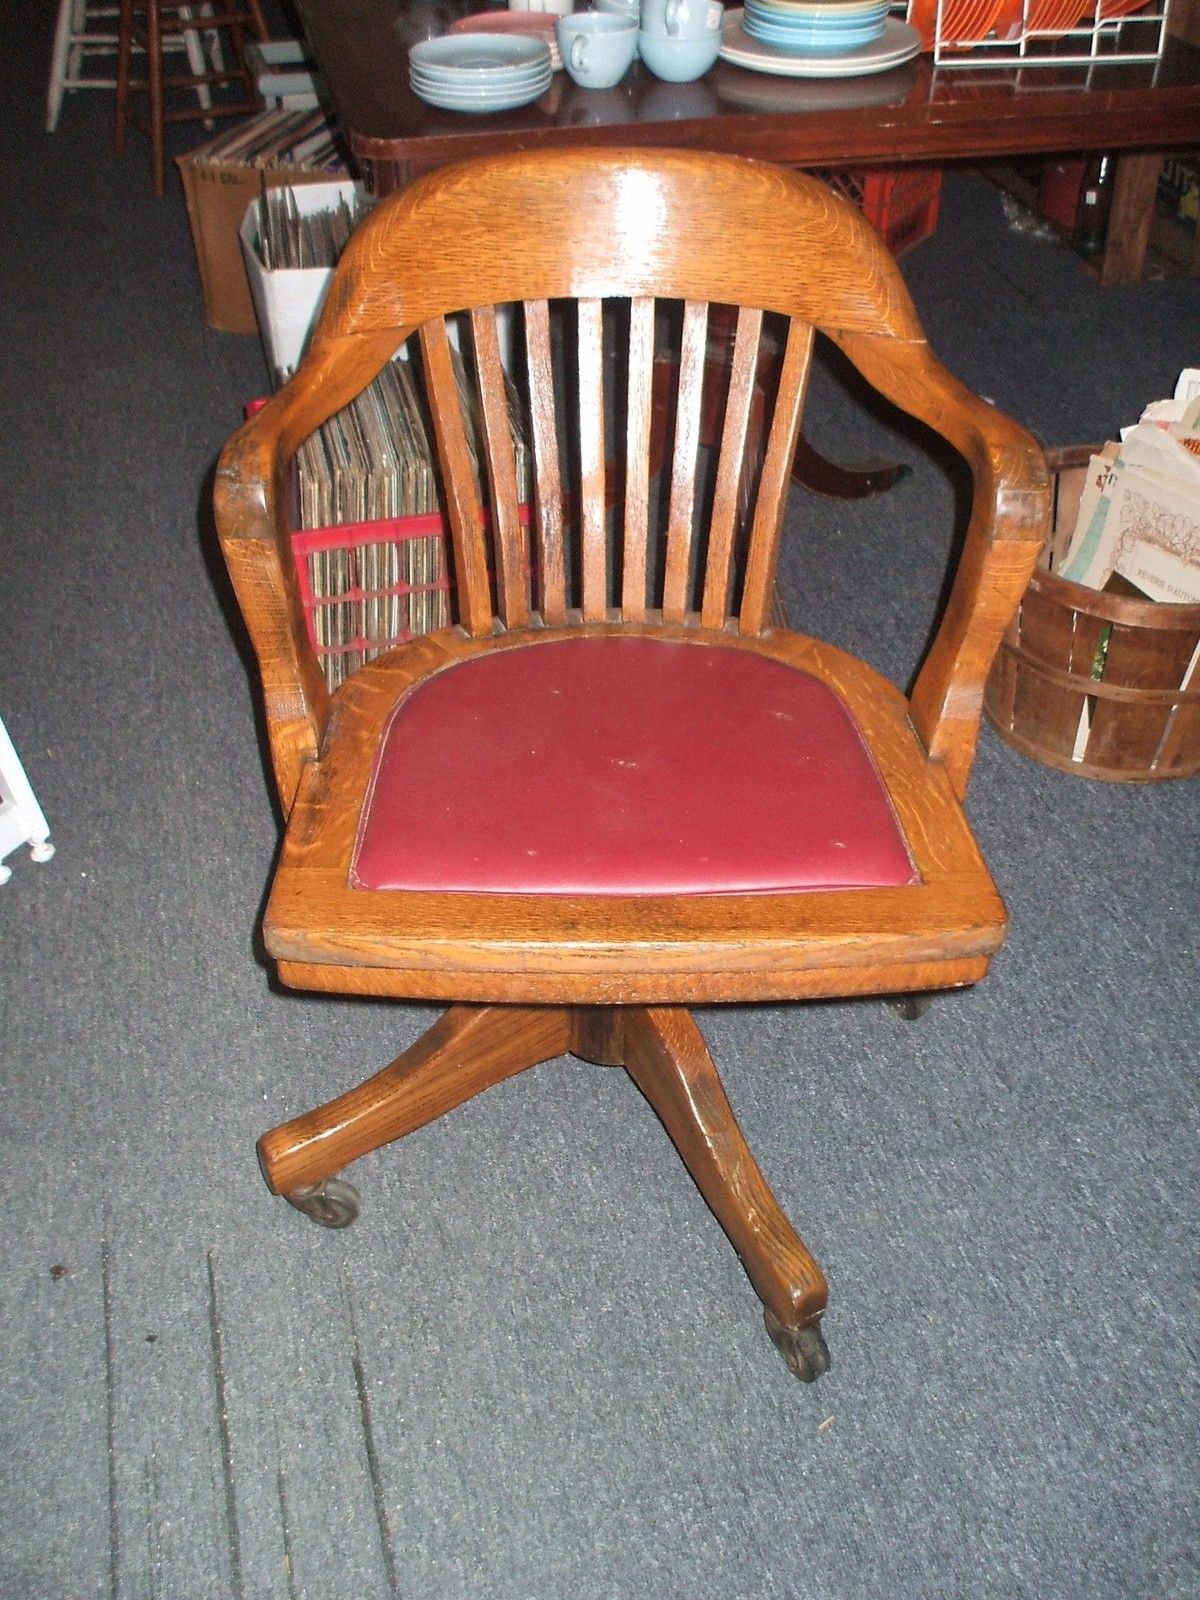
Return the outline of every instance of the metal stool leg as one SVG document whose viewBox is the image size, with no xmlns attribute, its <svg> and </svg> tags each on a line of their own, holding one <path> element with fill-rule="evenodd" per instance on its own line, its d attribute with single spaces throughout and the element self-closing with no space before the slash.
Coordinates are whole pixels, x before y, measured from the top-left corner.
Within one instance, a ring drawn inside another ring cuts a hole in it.
<svg viewBox="0 0 1200 1600">
<path fill-rule="evenodd" d="M 118 57 L 114 125 L 114 153 L 118 156 L 124 156 L 127 127 L 130 81 L 130 61 L 132 49 L 132 32 L 133 0 L 120 0 Z"/>
<path fill-rule="evenodd" d="M 183 36 L 189 67 L 193 75 L 200 79 L 208 70 L 208 60 L 205 53 L 205 43 L 199 31 L 189 28 Z M 211 92 L 207 83 L 197 82 L 196 89 L 199 104 L 207 110 L 211 105 Z M 185 20 L 191 20 L 193 13 L 193 7 L 180 7 L 180 16 Z M 210 128 L 214 126 L 212 119 L 205 119 L 204 125 Z M 202 5 L 199 9 L 202 13 L 209 8 Z M 214 67 L 219 68 L 214 57 Z"/>
<path fill-rule="evenodd" d="M 165 192 L 162 46 L 160 0 L 147 0 L 147 67 L 149 91 L 149 129 L 153 185 L 155 194 L 161 197 Z"/>
<path fill-rule="evenodd" d="M 51 61 L 47 94 L 47 132 L 54 132 L 57 126 L 63 98 L 67 73 L 68 55 L 72 53 L 71 46 L 75 0 L 60 0 L 51 55 Z"/>
</svg>

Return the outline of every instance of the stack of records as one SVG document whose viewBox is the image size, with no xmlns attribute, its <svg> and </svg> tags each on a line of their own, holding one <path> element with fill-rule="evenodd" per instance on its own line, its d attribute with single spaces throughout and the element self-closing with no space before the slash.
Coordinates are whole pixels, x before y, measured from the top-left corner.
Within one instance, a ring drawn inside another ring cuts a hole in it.
<svg viewBox="0 0 1200 1600">
<path fill-rule="evenodd" d="M 432 434 L 413 363 L 406 353 L 390 362 L 366 390 L 301 444 L 296 460 L 296 520 L 302 532 L 295 539 L 298 558 L 304 565 L 301 583 L 313 643 L 331 690 L 366 661 L 404 639 L 448 625 L 452 614 L 448 561 L 448 531 L 441 516 Z M 454 358 L 469 451 L 480 477 L 478 406 L 473 382 L 457 353 Z M 509 410 L 518 481 L 527 500 L 531 469 L 519 399 L 509 385 Z"/>
<path fill-rule="evenodd" d="M 358 189 L 350 199 L 339 199 L 336 206 L 307 213 L 300 212 L 295 188 L 285 187 L 264 189 L 257 202 L 258 212 L 257 248 L 259 258 L 266 270 L 325 268 L 335 267 L 354 229 L 372 207 L 374 201 Z"/>
<path fill-rule="evenodd" d="M 309 171 L 325 171 L 336 177 L 346 171 L 331 120 L 321 110 L 301 109 L 278 109 L 262 113 L 226 129 L 191 154 L 196 162 L 263 168 L 279 166 L 292 166 Z"/>
</svg>

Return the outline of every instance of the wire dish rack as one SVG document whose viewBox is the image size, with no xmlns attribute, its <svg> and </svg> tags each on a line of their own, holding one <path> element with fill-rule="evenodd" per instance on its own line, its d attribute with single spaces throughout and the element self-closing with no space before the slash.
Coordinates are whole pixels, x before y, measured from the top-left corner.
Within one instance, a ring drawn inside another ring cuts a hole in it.
<svg viewBox="0 0 1200 1600">
<path fill-rule="evenodd" d="M 1112 65 L 1122 63 L 1152 63 L 1162 55 L 1166 34 L 1168 0 L 1147 4 L 1142 0 L 911 0 L 900 11 L 921 35 L 923 51 L 931 54 L 936 65 L 950 67 L 1006 66 L 1011 67 Z"/>
</svg>

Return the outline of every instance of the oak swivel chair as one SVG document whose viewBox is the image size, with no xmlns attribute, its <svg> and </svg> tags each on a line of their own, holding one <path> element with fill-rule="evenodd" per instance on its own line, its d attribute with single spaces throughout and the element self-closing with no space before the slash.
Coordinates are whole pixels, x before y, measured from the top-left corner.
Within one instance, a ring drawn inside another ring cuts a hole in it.
<svg viewBox="0 0 1200 1600">
<path fill-rule="evenodd" d="M 215 490 L 221 543 L 259 663 L 274 776 L 287 825 L 264 919 L 264 941 L 284 985 L 321 992 L 445 1000 L 450 1006 L 429 1033 L 366 1083 L 261 1137 L 258 1154 L 269 1187 L 328 1225 L 352 1219 L 358 1202 L 341 1169 L 528 1066 L 566 1054 L 625 1067 L 657 1112 L 742 1261 L 789 1368 L 806 1380 L 826 1370 L 824 1276 L 776 1202 L 743 1137 L 689 1005 L 935 991 L 979 980 L 1005 935 L 1005 912 L 962 812 L 988 668 L 1045 535 L 1049 498 L 1041 453 L 1026 434 L 960 385 L 933 357 L 895 264 L 861 216 L 816 181 L 755 162 L 685 152 L 572 150 L 484 159 L 426 175 L 384 201 L 356 233 L 337 272 L 309 352 L 294 378 L 225 448 Z M 974 470 L 973 511 L 949 602 L 909 698 L 849 654 L 772 622 L 777 545 L 816 331 L 830 337 L 878 391 L 948 439 Z M 457 622 L 379 655 L 330 695 L 305 631 L 283 510 L 287 463 L 305 436 L 358 393 L 415 331 L 436 443 L 456 588 Z M 512 377 L 526 399 L 533 511 L 524 527 L 494 308 L 515 303 L 523 333 Z M 708 315 L 711 306 L 738 308 L 712 452 L 700 448 Z M 663 484 L 649 469 L 656 338 L 674 317 L 679 358 Z M 479 447 L 472 447 L 444 319 L 469 312 Z M 754 425 L 765 314 L 783 328 L 765 421 Z"/>
</svg>

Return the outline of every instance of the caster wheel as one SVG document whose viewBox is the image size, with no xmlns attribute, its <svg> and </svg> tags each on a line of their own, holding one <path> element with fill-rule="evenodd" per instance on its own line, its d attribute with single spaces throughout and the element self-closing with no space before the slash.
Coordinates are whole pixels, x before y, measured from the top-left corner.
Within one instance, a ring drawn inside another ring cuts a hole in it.
<svg viewBox="0 0 1200 1600">
<path fill-rule="evenodd" d="M 830 1369 L 831 1358 L 818 1324 L 814 1323 L 796 1328 L 789 1328 L 778 1321 L 769 1311 L 764 1311 L 764 1319 L 767 1332 L 781 1354 L 789 1370 L 803 1382 L 811 1383 Z"/>
<path fill-rule="evenodd" d="M 283 1196 L 290 1204 L 323 1227 L 334 1229 L 346 1228 L 356 1220 L 360 1212 L 360 1197 L 356 1188 L 346 1180 L 330 1178 L 319 1183 L 289 1192 Z"/>
<path fill-rule="evenodd" d="M 918 994 L 895 995 L 886 1002 L 893 1011 L 905 1021 L 914 1022 L 924 1016 L 932 1004 L 933 998 L 931 994 Z"/>
</svg>

